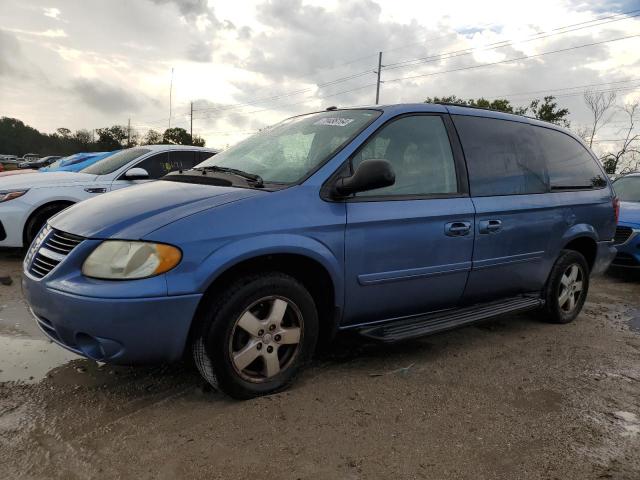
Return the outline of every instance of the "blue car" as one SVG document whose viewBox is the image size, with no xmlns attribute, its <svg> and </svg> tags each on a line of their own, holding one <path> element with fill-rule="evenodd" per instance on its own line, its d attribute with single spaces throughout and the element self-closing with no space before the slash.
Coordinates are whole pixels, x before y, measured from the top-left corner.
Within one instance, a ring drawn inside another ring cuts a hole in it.
<svg viewBox="0 0 640 480">
<path fill-rule="evenodd" d="M 66 171 L 79 172 L 103 159 L 108 157 L 118 151 L 112 151 L 110 152 L 97 152 L 87 157 L 80 160 L 77 159 L 71 163 L 64 163 L 59 167 L 54 170 L 56 171 Z"/>
<path fill-rule="evenodd" d="M 319 339 L 329 342 L 338 332 L 351 331 L 382 343 L 405 340 L 481 321 L 499 315 L 535 309 L 549 322 L 566 323 L 576 319 L 587 297 L 590 275 L 605 271 L 616 252 L 613 246 L 618 204 L 608 179 L 592 152 L 575 135 L 557 126 L 521 116 L 450 105 L 412 104 L 323 111 L 286 120 L 191 168 L 174 172 L 158 181 L 95 197 L 65 210 L 51 219 L 33 242 L 24 261 L 23 291 L 40 327 L 56 344 L 101 362 L 127 365 L 175 361 L 191 355 L 205 380 L 235 398 L 248 398 L 278 391 L 288 386 L 312 355 Z"/>
<path fill-rule="evenodd" d="M 114 153 L 115 152 L 101 152 L 79 153 L 64 157 L 51 164 L 50 166 L 41 168 L 38 170 L 41 172 L 64 171 L 73 171 L 77 172 Z"/>
<path fill-rule="evenodd" d="M 618 179 L 613 183 L 616 193 L 621 200 L 620 207 L 620 217 L 615 236 L 615 243 L 618 252 L 612 263 L 612 267 L 640 269 L 640 173 L 636 173 L 627 175 Z"/>
</svg>

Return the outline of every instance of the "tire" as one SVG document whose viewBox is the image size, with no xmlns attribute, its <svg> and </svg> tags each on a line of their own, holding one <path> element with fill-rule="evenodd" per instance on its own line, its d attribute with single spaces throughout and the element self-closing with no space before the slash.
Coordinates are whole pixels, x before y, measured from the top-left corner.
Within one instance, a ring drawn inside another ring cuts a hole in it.
<svg viewBox="0 0 640 480">
<path fill-rule="evenodd" d="M 545 305 L 544 309 L 545 319 L 552 323 L 566 324 L 572 322 L 579 314 L 585 302 L 589 287 L 589 267 L 583 255 L 576 251 L 570 250 L 562 250 L 549 276 L 544 293 Z"/>
<path fill-rule="evenodd" d="M 191 347 L 195 363 L 202 377 L 213 387 L 236 399 L 246 399 L 278 392 L 288 387 L 301 369 L 310 359 L 315 349 L 318 337 L 318 314 L 313 298 L 305 288 L 291 276 L 276 271 L 239 279 L 218 295 L 206 300 L 200 311 Z"/>
<path fill-rule="evenodd" d="M 51 217 L 73 204 L 63 204 L 59 203 L 57 204 L 53 204 L 43 207 L 29 219 L 25 227 L 23 237 L 24 248 L 28 249 L 36 236 L 47 221 Z"/>
</svg>

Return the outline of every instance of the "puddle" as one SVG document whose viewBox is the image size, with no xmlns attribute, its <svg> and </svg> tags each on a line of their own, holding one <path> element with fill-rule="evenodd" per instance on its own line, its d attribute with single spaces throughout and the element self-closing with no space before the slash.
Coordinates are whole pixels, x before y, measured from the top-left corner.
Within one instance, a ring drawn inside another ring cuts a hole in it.
<svg viewBox="0 0 640 480">
<path fill-rule="evenodd" d="M 637 415 L 633 413 L 624 411 L 620 411 L 616 412 L 612 412 L 614 417 L 622 427 L 624 431 L 624 436 L 634 436 L 640 434 L 640 420 Z"/>
<path fill-rule="evenodd" d="M 635 315 L 637 316 L 632 317 L 628 320 L 628 324 L 631 331 L 638 333 L 640 333 L 640 315 Z"/>
<path fill-rule="evenodd" d="M 53 369 L 80 357 L 46 340 L 35 339 L 26 337 L 0 335 L 0 382 L 15 381 L 27 383 L 39 382 Z"/>
</svg>

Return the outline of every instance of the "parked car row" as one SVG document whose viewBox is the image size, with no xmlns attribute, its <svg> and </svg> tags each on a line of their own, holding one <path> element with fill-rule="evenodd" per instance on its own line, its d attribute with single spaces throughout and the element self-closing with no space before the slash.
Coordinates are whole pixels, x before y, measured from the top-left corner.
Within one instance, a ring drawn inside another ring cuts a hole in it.
<svg viewBox="0 0 640 480">
<path fill-rule="evenodd" d="M 180 147 L 140 147 L 115 153 L 78 173 L 59 172 L 1 178 L 0 216 L 7 230 L 4 245 L 22 246 L 35 236 L 24 261 L 23 292 L 42 331 L 62 347 L 98 361 L 127 365 L 175 361 L 191 355 L 204 380 L 236 398 L 248 398 L 285 389 L 313 354 L 319 338 L 330 340 L 339 331 L 353 331 L 377 341 L 393 342 L 430 334 L 508 313 L 537 309 L 545 320 L 561 324 L 575 320 L 586 300 L 591 275 L 605 270 L 615 256 L 619 200 L 595 156 L 575 134 L 553 124 L 499 112 L 448 105 L 416 104 L 322 111 L 289 119 L 199 163 L 216 152 Z"/>
<path fill-rule="evenodd" d="M 45 156 L 45 157 L 22 161 L 18 166 L 18 168 L 23 169 L 36 169 L 49 166 L 50 164 L 63 157 L 59 156 Z"/>
<path fill-rule="evenodd" d="M 58 171 L 51 170 L 47 172 L 22 170 L 10 175 L 0 178 L 0 247 L 17 247 L 28 246 L 49 217 L 75 203 L 106 192 L 157 179 L 174 170 L 190 168 L 217 152 L 214 150 L 185 146 L 155 145 L 111 152 L 101 152 L 97 154 L 77 154 L 67 158 L 67 163 L 61 158 Z M 82 169 L 76 172 L 76 168 Z"/>
</svg>

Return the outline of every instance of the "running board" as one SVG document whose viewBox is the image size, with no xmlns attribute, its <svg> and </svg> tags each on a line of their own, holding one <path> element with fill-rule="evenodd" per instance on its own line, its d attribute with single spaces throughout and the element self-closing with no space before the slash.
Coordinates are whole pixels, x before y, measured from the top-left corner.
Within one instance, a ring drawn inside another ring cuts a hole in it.
<svg viewBox="0 0 640 480">
<path fill-rule="evenodd" d="M 544 300 L 538 297 L 530 296 L 519 296 L 496 302 L 482 304 L 401 319 L 396 320 L 379 325 L 361 328 L 358 332 L 364 336 L 379 341 L 390 343 L 424 336 L 463 326 L 509 313 L 519 312 L 538 308 L 544 305 Z"/>
</svg>

